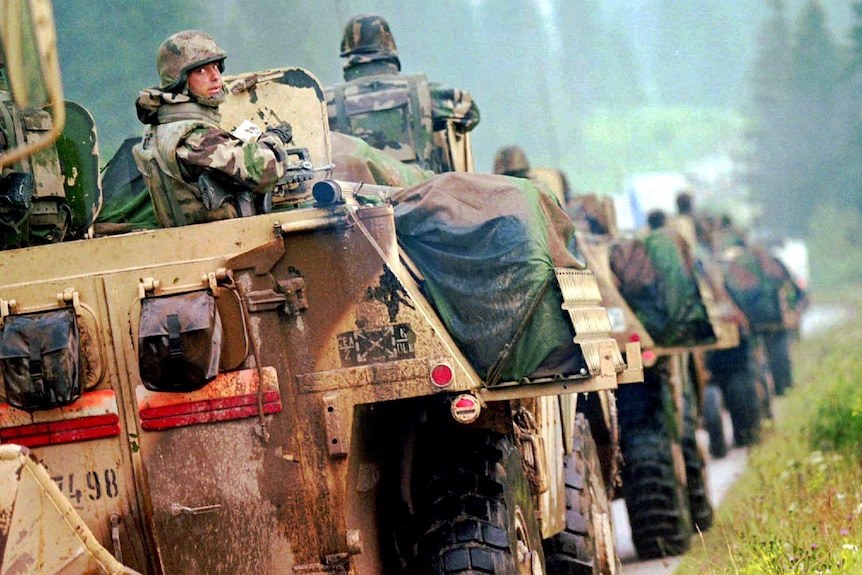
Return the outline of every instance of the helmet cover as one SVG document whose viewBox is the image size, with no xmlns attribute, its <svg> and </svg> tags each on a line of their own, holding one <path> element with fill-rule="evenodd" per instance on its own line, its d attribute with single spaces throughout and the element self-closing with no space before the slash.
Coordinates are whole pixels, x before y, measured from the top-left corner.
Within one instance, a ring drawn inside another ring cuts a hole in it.
<svg viewBox="0 0 862 575">
<path fill-rule="evenodd" d="M 227 55 L 217 44 L 211 35 L 205 32 L 197 30 L 187 30 L 172 35 L 162 43 L 157 52 L 156 62 L 161 84 L 161 89 L 167 91 L 176 91 L 185 86 L 189 72 L 198 67 L 214 62 L 218 62 L 220 71 L 224 71 L 224 61 Z"/>
</svg>

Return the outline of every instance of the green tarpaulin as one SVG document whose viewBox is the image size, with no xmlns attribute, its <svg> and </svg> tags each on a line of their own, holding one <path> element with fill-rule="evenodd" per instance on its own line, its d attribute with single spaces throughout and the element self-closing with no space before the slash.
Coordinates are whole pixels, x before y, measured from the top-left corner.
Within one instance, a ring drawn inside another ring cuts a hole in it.
<svg viewBox="0 0 862 575">
<path fill-rule="evenodd" d="M 715 336 L 698 287 L 694 262 L 681 237 L 671 230 L 656 230 L 643 239 L 619 240 L 612 250 L 611 265 L 615 274 L 620 281 L 620 292 L 624 297 L 657 345 L 664 347 L 689 346 L 714 342 Z"/>
<path fill-rule="evenodd" d="M 542 371 L 577 371 L 583 360 L 573 340 L 574 334 L 570 321 L 561 309 L 562 297 L 554 279 L 554 267 L 582 267 L 574 254 L 574 225 L 553 198 L 528 180 L 485 174 L 450 173 L 439 175 L 394 195 L 396 228 L 400 244 L 425 277 L 425 289 L 449 331 L 478 372 L 484 377 L 523 323 L 532 302 L 547 284 L 547 288 L 521 338 L 512 346 L 510 359 L 501 374 L 502 380 L 515 380 Z"/>
<path fill-rule="evenodd" d="M 158 227 L 149 194 L 132 154 L 132 147 L 140 141 L 140 137 L 133 137 L 125 140 L 121 146 L 102 171 L 103 205 L 96 223 L 127 224 L 130 229 L 153 229 Z"/>
</svg>

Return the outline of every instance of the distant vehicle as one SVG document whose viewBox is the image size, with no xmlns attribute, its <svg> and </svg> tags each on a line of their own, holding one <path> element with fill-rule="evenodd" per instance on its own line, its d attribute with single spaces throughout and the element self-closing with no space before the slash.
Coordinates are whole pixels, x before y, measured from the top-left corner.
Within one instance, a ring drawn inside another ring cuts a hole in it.
<svg viewBox="0 0 862 575">
<path fill-rule="evenodd" d="M 676 213 L 675 199 L 678 193 L 691 188 L 691 183 L 684 174 L 677 172 L 647 172 L 627 177 L 624 184 L 623 194 L 615 197 L 615 207 L 617 215 L 617 225 L 621 231 L 631 231 L 636 230 L 646 225 L 647 214 L 654 209 L 660 209 L 669 214 Z"/>
<path fill-rule="evenodd" d="M 625 341 L 626 364 L 594 274 L 565 249 L 566 225 L 557 235 L 559 264 L 540 253 L 523 261 L 548 262 L 528 296 L 506 261 L 502 272 L 454 253 L 477 271 L 493 269 L 477 294 L 510 320 L 493 344 L 487 313 L 469 313 L 483 368 L 460 347 L 441 300 L 431 300 L 432 267 L 400 245 L 395 214 L 399 189 L 322 179 L 334 166 L 322 84 L 303 68 L 282 68 L 225 77 L 227 98 L 220 108 L 222 126 L 231 130 L 252 121 L 260 130 L 289 119 L 298 162 L 287 162 L 270 212 L 182 227 L 74 237 L 69 241 L 0 250 L 0 573 L 155 575 L 202 573 L 370 575 L 415 573 L 529 575 L 581 572 L 610 575 L 620 573 L 602 461 L 619 462 L 613 393 L 619 385 L 643 380 L 639 342 Z M 0 11 L 0 44 L 8 76 L 54 89 L 52 125 L 74 125 L 74 107 L 63 105 L 50 0 L 11 0 Z M 532 237 L 513 218 L 542 211 L 514 207 L 486 226 L 499 242 L 499 221 L 505 219 L 509 237 L 533 250 L 549 234 L 540 220 Z M 0 122 L 7 145 L 0 162 L 36 153 L 6 112 Z M 0 187 L 0 211 L 31 199 L 17 187 Z M 44 102 L 18 98 L 2 103 L 23 115 Z M 511 290 L 508 308 L 484 288 L 491 284 Z M 32 62 L 18 57 L 37 38 Z M 491 175 L 469 174 L 471 182 L 497 181 Z M 461 189 L 473 201 L 481 182 Z M 533 185 L 536 206 L 547 197 Z M 517 188 L 510 197 L 527 199 Z"/>
<path fill-rule="evenodd" d="M 797 283 L 802 290 L 807 290 L 810 280 L 809 257 L 807 245 L 804 240 L 796 238 L 783 238 L 776 241 L 767 243 L 771 253 L 782 261 Z"/>
</svg>

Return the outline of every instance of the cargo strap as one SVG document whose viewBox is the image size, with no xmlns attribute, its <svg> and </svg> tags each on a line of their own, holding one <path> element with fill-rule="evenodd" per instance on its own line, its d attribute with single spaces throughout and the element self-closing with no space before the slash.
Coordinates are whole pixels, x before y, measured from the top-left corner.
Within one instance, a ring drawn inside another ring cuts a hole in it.
<svg viewBox="0 0 862 575">
<path fill-rule="evenodd" d="M 39 336 L 39 326 L 35 325 L 30 325 L 25 331 L 30 342 L 29 351 L 29 371 L 32 385 L 38 389 L 42 393 L 44 393 L 42 350 L 41 339 Z"/>
<path fill-rule="evenodd" d="M 155 144 L 156 148 L 153 155 L 158 167 L 156 177 L 160 179 L 160 183 L 163 191 L 162 195 L 165 199 L 175 226 L 186 226 L 187 220 L 171 188 L 167 187 L 164 178 L 171 180 L 175 179 L 168 169 L 167 163 L 161 154 L 157 144 Z"/>
<path fill-rule="evenodd" d="M 261 355 L 258 340 L 254 337 L 250 338 L 252 353 L 256 365 L 258 376 L 258 388 L 257 399 L 258 419 L 260 427 L 260 438 L 264 445 L 268 444 L 270 439 L 270 435 L 265 417 L 264 400 L 264 367 L 261 359 Z M 245 325 L 252 326 L 248 295 L 242 283 L 233 281 L 233 276 L 229 277 L 238 294 Z"/>
<path fill-rule="evenodd" d="M 485 381 L 486 387 L 492 387 L 498 384 L 503 371 L 510 361 L 513 348 L 517 345 L 526 330 L 546 292 L 552 280 L 556 276 L 549 274 L 536 293 L 511 340 L 503 347 L 493 365 L 489 369 Z"/>
<path fill-rule="evenodd" d="M 166 317 L 168 336 L 169 364 L 171 370 L 175 373 L 180 373 L 185 367 L 185 353 L 182 338 L 182 331 L 178 314 L 171 314 Z"/>
</svg>

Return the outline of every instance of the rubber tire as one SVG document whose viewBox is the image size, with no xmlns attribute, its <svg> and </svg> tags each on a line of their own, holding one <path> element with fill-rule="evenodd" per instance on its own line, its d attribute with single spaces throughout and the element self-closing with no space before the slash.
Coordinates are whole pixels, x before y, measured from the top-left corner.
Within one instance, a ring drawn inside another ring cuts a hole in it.
<svg viewBox="0 0 862 575">
<path fill-rule="evenodd" d="M 531 571 L 525 565 L 537 566 L 540 572 L 545 572 L 540 529 L 536 516 L 531 487 L 527 478 L 520 453 L 511 437 L 486 430 L 462 427 L 449 434 L 441 429 L 418 439 L 413 478 L 413 498 L 418 529 L 418 556 L 412 573 L 477 575 L 481 574 L 522 575 Z M 518 557 L 524 557 L 524 550 L 527 556 L 519 565 Z M 515 526 L 521 526 L 520 540 Z"/>
<path fill-rule="evenodd" d="M 767 334 L 764 338 L 768 361 L 773 380 L 775 395 L 780 396 L 784 395 L 789 388 L 793 386 L 792 365 L 790 354 L 790 332 L 786 330 Z"/>
<path fill-rule="evenodd" d="M 628 512 L 634 546 L 640 560 L 680 555 L 686 552 L 690 547 L 693 530 L 687 492 L 683 477 L 679 476 L 674 461 L 672 433 L 666 428 L 664 404 L 669 400 L 662 388 L 665 384 L 651 370 L 645 370 L 645 382 L 620 386 L 617 392 L 621 450 L 623 459 L 622 476 L 622 493 Z"/>
<path fill-rule="evenodd" d="M 704 455 L 697 441 L 698 418 L 697 397 L 691 379 L 686 377 L 686 387 L 684 393 L 684 432 L 681 443 L 685 462 L 687 491 L 691 518 L 695 528 L 701 532 L 705 532 L 712 526 L 714 518 L 714 511 L 710 498 L 708 488 L 707 466 Z"/>
<path fill-rule="evenodd" d="M 709 437 L 709 450 L 710 456 L 716 459 L 720 459 L 726 456 L 728 451 L 728 446 L 725 434 L 723 414 L 724 408 L 724 404 L 722 394 L 720 388 L 716 385 L 710 384 L 705 387 L 704 406 L 704 414 L 703 412 L 704 425 Z"/>
<path fill-rule="evenodd" d="M 753 355 L 752 362 L 755 367 L 757 393 L 760 400 L 760 411 L 762 419 L 773 420 L 772 401 L 774 394 L 774 384 L 766 346 L 766 334 L 760 334 L 754 337 L 754 344 L 751 348 Z"/>
<path fill-rule="evenodd" d="M 724 383 L 723 390 L 726 406 L 731 418 L 734 442 L 735 447 L 743 447 L 753 445 L 760 440 L 761 426 L 761 399 L 757 390 L 756 376 L 753 371 L 749 361 L 739 369 L 727 374 Z"/>
<path fill-rule="evenodd" d="M 630 520 L 633 542 L 639 558 L 643 560 L 684 554 L 690 547 L 690 540 L 692 533 L 690 512 L 684 487 L 675 472 L 670 442 L 667 436 L 650 430 L 646 430 L 631 440 L 623 454 L 625 465 L 623 469 L 623 493 Z"/>
<path fill-rule="evenodd" d="M 576 419 L 575 442 L 572 453 L 563 458 L 566 493 L 566 528 L 543 543 L 548 575 L 618 575 L 622 569 L 616 548 L 611 507 L 603 477 L 600 461 L 589 423 L 583 414 L 578 414 Z"/>
</svg>

